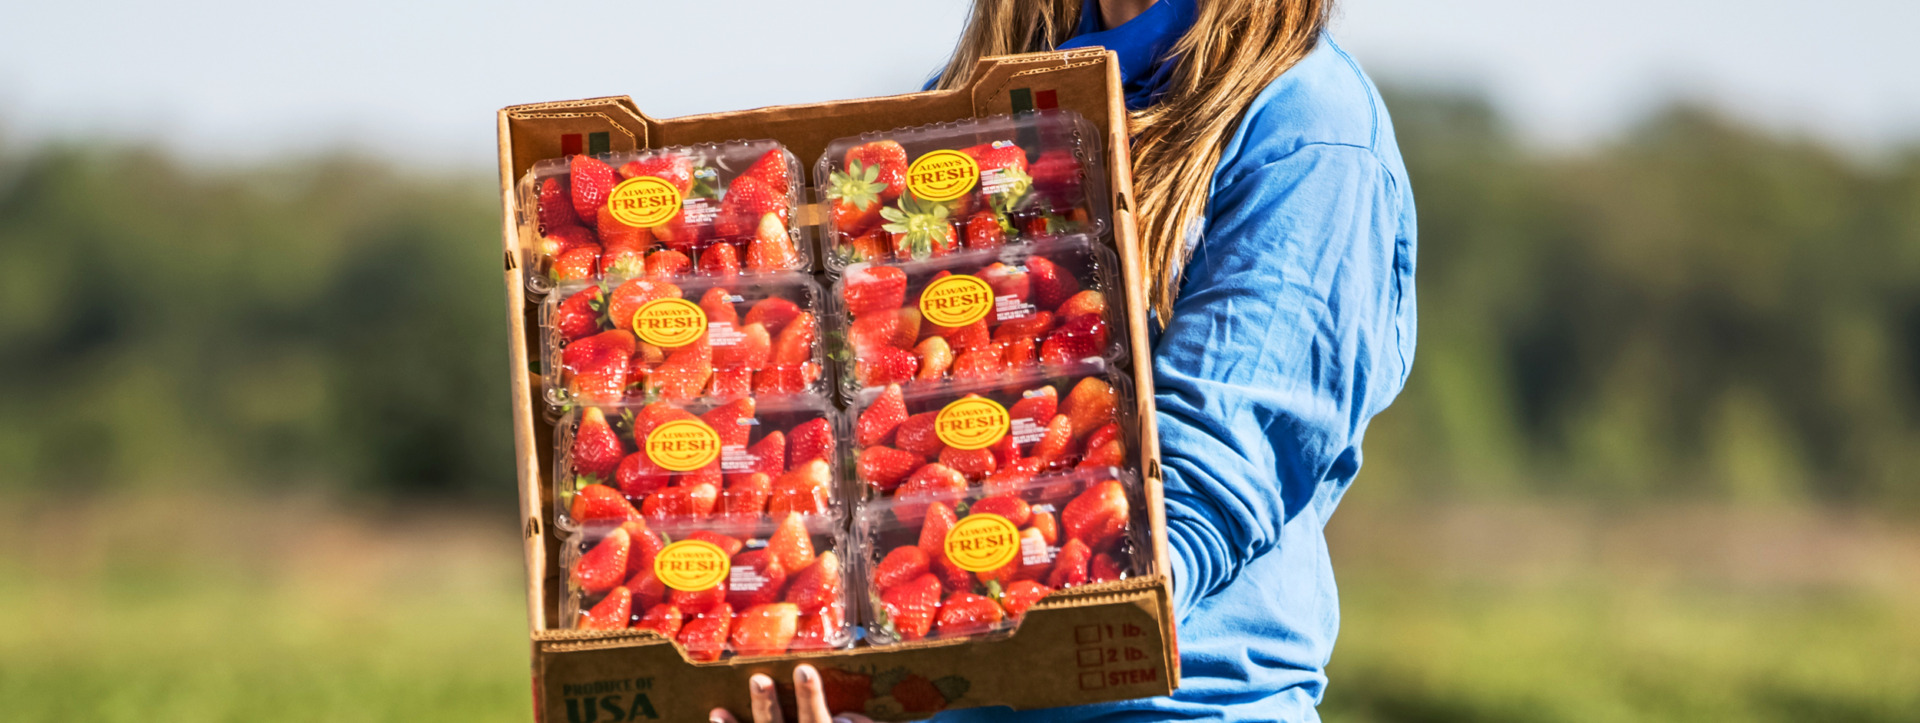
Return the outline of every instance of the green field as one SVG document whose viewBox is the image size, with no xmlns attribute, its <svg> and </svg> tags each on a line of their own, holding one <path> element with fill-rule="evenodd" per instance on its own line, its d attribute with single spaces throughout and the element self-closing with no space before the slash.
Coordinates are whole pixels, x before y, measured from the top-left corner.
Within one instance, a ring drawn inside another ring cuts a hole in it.
<svg viewBox="0 0 1920 723">
<path fill-rule="evenodd" d="M 1332 531 L 1345 614 L 1324 715 L 1331 721 L 1920 721 L 1920 597 L 1911 571 L 1920 569 L 1920 530 L 1850 518 L 1700 510 L 1604 514 L 1545 506 L 1451 507 L 1441 512 L 1348 507 Z M 210 505 L 206 500 L 118 500 L 77 510 L 15 504 L 0 511 L 0 705 L 9 721 L 524 721 L 530 719 L 519 567 L 509 519 L 448 513 L 419 522 L 391 515 L 349 515 L 311 504 Z"/>
</svg>

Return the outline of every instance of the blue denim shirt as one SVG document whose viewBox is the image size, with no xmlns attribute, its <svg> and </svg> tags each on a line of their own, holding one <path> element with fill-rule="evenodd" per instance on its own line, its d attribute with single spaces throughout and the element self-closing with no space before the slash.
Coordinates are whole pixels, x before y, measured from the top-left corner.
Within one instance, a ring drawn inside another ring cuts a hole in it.
<svg viewBox="0 0 1920 723">
<path fill-rule="evenodd" d="M 1171 321 L 1156 341 L 1153 362 L 1183 673 L 1182 687 L 1169 697 L 1021 713 L 992 708 L 946 713 L 938 721 L 1314 720 L 1338 626 L 1338 597 L 1322 528 L 1361 466 L 1361 442 L 1370 419 L 1390 403 L 1406 380 L 1415 349 L 1415 205 L 1386 109 L 1368 76 L 1328 38 L 1316 50 L 1262 91 L 1223 150 L 1202 230 L 1197 230 Z"/>
</svg>

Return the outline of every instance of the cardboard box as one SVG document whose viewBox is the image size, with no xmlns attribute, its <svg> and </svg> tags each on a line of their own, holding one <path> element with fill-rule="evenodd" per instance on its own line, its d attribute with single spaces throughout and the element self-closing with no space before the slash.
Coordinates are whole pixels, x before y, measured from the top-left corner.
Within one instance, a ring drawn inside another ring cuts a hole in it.
<svg viewBox="0 0 1920 723">
<path fill-rule="evenodd" d="M 552 424 L 529 361 L 538 359 L 538 299 L 529 299 L 521 269 L 524 224 L 515 209 L 515 182 L 537 161 L 571 153 L 627 150 L 739 139 L 775 138 L 809 165 L 833 138 L 1050 106 L 1071 109 L 1105 130 L 1113 219 L 1112 241 L 1122 263 L 1133 364 L 1148 361 L 1145 270 L 1132 216 L 1127 126 L 1116 57 L 1102 49 L 985 58 L 969 88 L 655 120 L 624 96 L 506 107 L 498 113 L 505 272 L 508 307 L 516 458 L 525 543 L 536 721 L 700 720 L 715 705 L 742 712 L 748 709 L 747 678 L 757 672 L 790 682 L 792 665 L 804 661 L 818 665 L 827 681 L 832 704 L 883 719 L 922 719 L 937 709 L 994 705 L 1033 709 L 1169 694 L 1179 681 L 1150 369 L 1131 370 L 1140 437 L 1138 441 L 1152 542 L 1153 568 L 1149 575 L 1057 592 L 1030 611 L 1015 634 L 1001 639 L 926 641 L 889 647 L 690 663 L 673 643 L 648 632 L 587 632 L 564 629 L 558 618 L 564 579 L 556 560 L 560 540 L 550 528 Z M 802 221 L 824 217 L 817 204 L 803 209 Z"/>
</svg>

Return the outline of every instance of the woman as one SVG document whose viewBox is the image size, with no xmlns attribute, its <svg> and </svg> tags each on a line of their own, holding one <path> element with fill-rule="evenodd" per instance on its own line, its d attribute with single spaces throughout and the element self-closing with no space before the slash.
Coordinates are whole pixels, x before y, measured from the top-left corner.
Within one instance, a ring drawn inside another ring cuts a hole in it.
<svg viewBox="0 0 1920 723">
<path fill-rule="evenodd" d="M 1156 337 L 1153 361 L 1184 681 L 1173 696 L 1020 714 L 994 709 L 952 711 L 937 720 L 1315 720 L 1338 623 L 1338 601 L 1322 529 L 1359 467 L 1364 429 L 1401 389 L 1412 361 L 1415 338 L 1415 229 L 1413 200 L 1385 107 L 1365 73 L 1324 33 L 1332 0 L 976 0 L 973 17 L 938 85 L 958 86 L 979 56 L 1100 45 L 1118 52 L 1129 109 L 1134 112 L 1133 154 Z M 828 720 L 811 667 L 795 670 L 804 723 Z M 771 680 L 756 679 L 755 697 L 771 696 Z M 767 703 L 756 704 L 755 720 L 772 720 Z"/>
</svg>

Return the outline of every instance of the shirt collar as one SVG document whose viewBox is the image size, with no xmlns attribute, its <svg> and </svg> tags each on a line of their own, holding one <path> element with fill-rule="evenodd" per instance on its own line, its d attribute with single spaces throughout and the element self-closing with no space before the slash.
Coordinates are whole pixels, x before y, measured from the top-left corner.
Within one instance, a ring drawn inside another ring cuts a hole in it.
<svg viewBox="0 0 1920 723">
<path fill-rule="evenodd" d="M 1118 27 L 1101 31 L 1101 16 L 1097 0 L 1084 0 L 1080 22 L 1073 37 L 1060 45 L 1061 49 L 1099 46 L 1114 51 L 1118 56 L 1127 108 L 1137 111 L 1155 102 L 1169 85 L 1174 64 L 1166 55 L 1177 40 L 1191 28 L 1197 13 L 1196 0 L 1159 0 L 1139 15 Z"/>
</svg>

